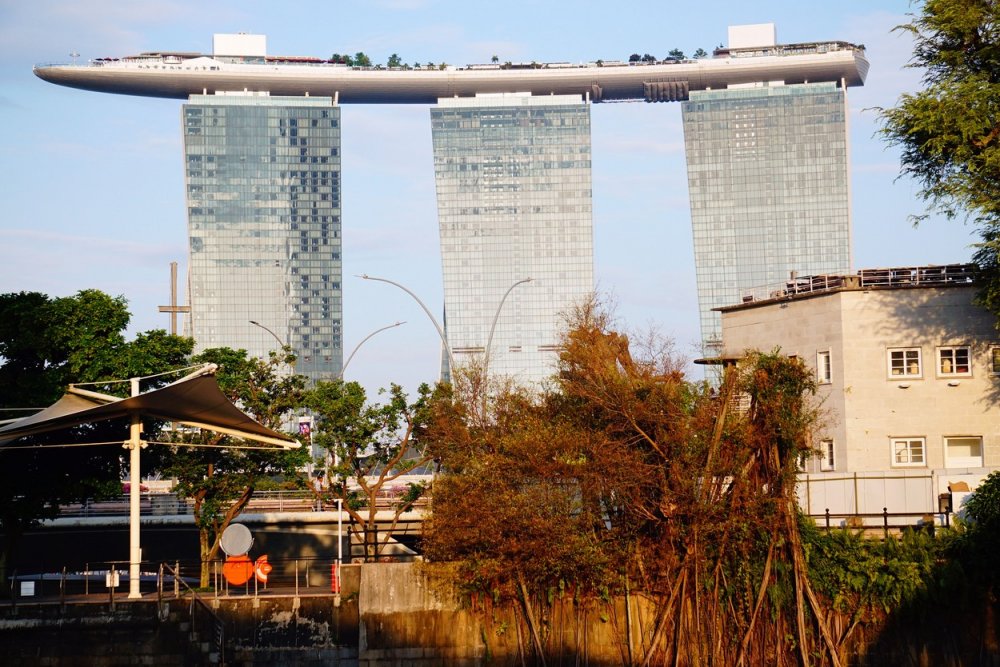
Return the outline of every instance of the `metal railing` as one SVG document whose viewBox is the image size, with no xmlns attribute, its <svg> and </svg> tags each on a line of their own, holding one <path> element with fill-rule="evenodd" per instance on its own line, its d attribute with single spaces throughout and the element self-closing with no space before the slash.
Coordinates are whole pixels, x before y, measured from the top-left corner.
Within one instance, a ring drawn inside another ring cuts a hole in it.
<svg viewBox="0 0 1000 667">
<path fill-rule="evenodd" d="M 886 539 L 891 531 L 898 532 L 908 529 L 927 530 L 932 536 L 937 525 L 950 528 L 950 512 L 944 511 L 922 512 L 895 512 L 891 513 L 884 507 L 882 513 L 832 513 L 827 508 L 823 514 L 816 514 L 808 515 L 822 525 L 828 533 L 832 528 L 841 528 L 861 530 L 866 531 L 881 530 Z"/>
<path fill-rule="evenodd" d="M 256 491 L 243 513 L 334 511 L 337 503 L 325 493 L 318 496 L 316 492 L 308 490 L 279 490 L 275 491 Z M 129 511 L 129 499 L 127 495 L 112 498 L 60 505 L 58 517 L 63 518 L 78 518 L 128 516 Z M 140 514 L 146 516 L 173 515 L 192 515 L 193 503 L 172 493 L 143 493 L 140 498 Z M 405 491 L 405 487 L 385 487 L 376 497 L 376 508 L 390 509 L 400 500 Z M 425 495 L 415 503 L 415 507 L 425 507 L 429 499 Z"/>
<path fill-rule="evenodd" d="M 839 274 L 804 276 L 794 276 L 785 281 L 752 287 L 740 291 L 741 302 L 745 303 L 790 297 L 807 294 L 824 292 L 844 288 L 891 288 L 925 286 L 965 285 L 974 283 L 976 272 L 974 265 L 967 264 L 933 266 L 880 268 L 859 270 L 856 274 Z"/>
<path fill-rule="evenodd" d="M 262 578 L 251 572 L 243 583 L 231 584 L 224 574 L 225 560 L 207 561 L 208 587 L 201 588 L 201 560 L 176 560 L 172 562 L 145 562 L 141 564 L 140 591 L 147 602 L 153 597 L 160 603 L 174 599 L 194 598 L 215 618 L 210 600 L 220 598 L 302 595 L 322 595 L 340 592 L 341 586 L 339 565 L 335 555 L 330 557 L 268 559 L 269 571 Z M 108 561 L 97 563 L 88 563 L 78 569 L 74 566 L 38 564 L 35 572 L 14 571 L 10 574 L 4 597 L 13 606 L 22 605 L 106 601 L 113 607 L 117 604 L 129 603 L 128 561 Z M 377 561 L 395 561 L 397 556 L 384 554 Z M 362 544 L 354 544 L 355 556 L 361 553 Z M 345 560 L 351 560 L 351 554 L 345 553 Z"/>
</svg>

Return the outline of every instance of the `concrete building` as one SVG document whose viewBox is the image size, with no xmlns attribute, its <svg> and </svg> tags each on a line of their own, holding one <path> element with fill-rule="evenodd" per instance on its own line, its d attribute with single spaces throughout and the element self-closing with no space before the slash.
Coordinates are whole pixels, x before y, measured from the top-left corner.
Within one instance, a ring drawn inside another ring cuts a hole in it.
<svg viewBox="0 0 1000 667">
<path fill-rule="evenodd" d="M 723 356 L 735 358 L 752 349 L 769 351 L 779 346 L 782 353 L 798 357 L 815 370 L 822 418 L 815 442 L 817 457 L 804 462 L 799 495 L 809 514 L 822 514 L 826 508 L 835 513 L 936 512 L 938 495 L 963 482 L 972 490 L 990 471 L 1000 468 L 1000 344 L 995 317 L 972 303 L 976 289 L 969 265 L 864 270 L 856 274 L 799 278 L 744 292 L 740 304 L 721 308 Z"/>
<path fill-rule="evenodd" d="M 182 109 L 190 253 L 189 276 L 191 312 L 188 331 L 195 338 L 197 350 L 222 346 L 247 349 L 252 355 L 266 358 L 269 352 L 287 343 L 298 357 L 294 370 L 314 380 L 335 378 L 342 365 L 342 314 L 340 109 L 329 98 L 309 97 L 282 98 L 256 94 L 194 95 Z"/>
<path fill-rule="evenodd" d="M 563 313 L 594 290 L 591 177 L 590 106 L 579 96 L 532 96 L 524 94 L 442 99 L 431 111 L 431 117 L 445 301 L 445 332 L 458 366 L 485 355 L 489 344 L 489 371 L 526 383 L 538 383 L 554 373 Z M 518 281 L 529 278 L 533 281 L 511 289 Z"/>
<path fill-rule="evenodd" d="M 773 75 L 771 79 L 733 85 L 717 90 L 692 91 L 682 108 L 702 339 L 706 356 L 718 355 L 721 336 L 719 315 L 714 309 L 736 302 L 741 289 L 782 280 L 794 270 L 801 275 L 849 272 L 851 268 L 851 237 L 846 84 L 842 81 L 795 83 Z M 730 48 L 767 50 L 776 46 L 773 24 L 730 28 Z"/>
</svg>

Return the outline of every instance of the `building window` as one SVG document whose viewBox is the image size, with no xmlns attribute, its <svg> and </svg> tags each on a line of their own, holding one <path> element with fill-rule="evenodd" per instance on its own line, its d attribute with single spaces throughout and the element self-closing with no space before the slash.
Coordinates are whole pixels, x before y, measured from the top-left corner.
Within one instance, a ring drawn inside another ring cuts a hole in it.
<svg viewBox="0 0 1000 667">
<path fill-rule="evenodd" d="M 830 383 L 832 382 L 832 372 L 831 355 L 830 351 L 819 351 L 817 355 L 816 370 L 817 368 L 817 382 L 821 384 Z"/>
<path fill-rule="evenodd" d="M 835 470 L 835 458 L 834 441 L 830 439 L 826 439 L 821 441 L 820 445 L 821 455 L 820 469 L 823 471 L 831 471 Z"/>
<path fill-rule="evenodd" d="M 958 347 L 944 347 L 938 348 L 938 374 L 941 376 L 971 375 L 970 356 L 970 349 L 967 345 Z"/>
<path fill-rule="evenodd" d="M 996 375 L 1000 375 L 1000 346 L 995 346 L 990 348 L 990 364 L 991 372 Z"/>
<path fill-rule="evenodd" d="M 971 468 L 983 466 L 983 458 L 982 437 L 963 436 L 961 437 L 945 437 L 945 446 L 946 468 Z"/>
<path fill-rule="evenodd" d="M 898 438 L 892 440 L 892 444 L 893 466 L 925 466 L 925 440 L 922 438 Z"/>
<path fill-rule="evenodd" d="M 900 348 L 888 350 L 889 375 L 894 378 L 907 377 L 920 377 L 922 373 L 921 368 L 921 352 L 920 348 Z"/>
</svg>

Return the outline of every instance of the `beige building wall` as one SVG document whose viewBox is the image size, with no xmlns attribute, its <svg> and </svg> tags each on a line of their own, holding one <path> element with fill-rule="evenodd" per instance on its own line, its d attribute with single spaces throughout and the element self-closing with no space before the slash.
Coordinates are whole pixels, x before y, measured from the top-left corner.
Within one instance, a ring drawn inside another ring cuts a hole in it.
<svg viewBox="0 0 1000 667">
<path fill-rule="evenodd" d="M 739 305 L 722 310 L 724 356 L 739 356 L 749 349 L 769 351 L 779 347 L 784 354 L 798 356 L 817 373 L 819 353 L 829 354 L 830 378 L 818 386 L 817 398 L 823 417 L 814 445 L 822 451 L 825 439 L 833 442 L 833 466 L 824 455 L 808 461 L 804 471 L 843 484 L 846 496 L 855 495 L 844 511 L 881 511 L 883 504 L 927 505 L 952 482 L 965 481 L 973 488 L 992 469 L 1000 466 L 1000 377 L 994 370 L 993 348 L 1000 345 L 994 316 L 973 305 L 974 285 L 930 287 L 849 289 Z M 870 480 L 877 471 L 881 480 L 890 479 L 884 489 L 872 491 L 871 483 L 857 484 L 858 476 Z M 821 507 L 842 504 L 824 495 L 810 504 Z M 968 349 L 969 365 L 964 368 L 964 349 Z"/>
</svg>

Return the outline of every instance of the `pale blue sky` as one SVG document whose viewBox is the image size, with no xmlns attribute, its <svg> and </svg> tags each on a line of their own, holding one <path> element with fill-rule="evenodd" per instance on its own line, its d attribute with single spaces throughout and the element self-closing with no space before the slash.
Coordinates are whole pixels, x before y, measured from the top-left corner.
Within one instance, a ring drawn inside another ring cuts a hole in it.
<svg viewBox="0 0 1000 667">
<path fill-rule="evenodd" d="M 122 56 L 148 50 L 210 51 L 213 32 L 264 32 L 271 54 L 321 56 L 363 50 L 379 63 L 395 52 L 407 62 L 485 63 L 494 53 L 503 60 L 572 61 L 626 59 L 634 52 L 663 56 L 675 46 L 689 53 L 723 44 L 730 24 L 775 22 L 780 42 L 844 40 L 867 45 L 871 69 L 866 87 L 849 89 L 855 268 L 958 262 L 970 259 L 971 229 L 953 221 L 931 220 L 914 230 L 906 216 L 922 211 L 911 182 L 897 179 L 899 157 L 876 138 L 873 107 L 892 105 L 901 92 L 919 87 L 918 72 L 902 68 L 911 54 L 907 37 L 889 33 L 912 7 L 905 0 L 820 2 L 726 1 L 652 3 L 395 0 L 278 3 L 259 1 L 0 0 L 0 119 L 5 130 L 0 149 L 0 176 L 4 197 L 0 227 L 0 292 L 33 290 L 61 296 L 92 287 L 129 298 L 135 330 L 168 327 L 168 319 L 155 308 L 169 299 L 169 261 L 187 262 L 179 101 L 123 97 L 54 87 L 32 76 L 32 64 L 111 56 Z M 436 331 L 416 304 L 396 288 L 352 277 L 363 272 L 403 282 L 439 313 L 442 299 L 428 107 L 421 106 L 345 106 L 343 113 L 344 320 L 346 353 L 370 331 L 399 319 L 409 323 L 376 336 L 358 353 L 346 374 L 372 389 L 396 381 L 409 388 L 437 377 L 439 348 Z M 693 358 L 699 331 L 679 104 L 596 104 L 592 110 L 595 265 L 599 288 L 614 295 L 623 325 L 633 328 L 655 327 L 675 339 L 679 352 Z"/>
</svg>

